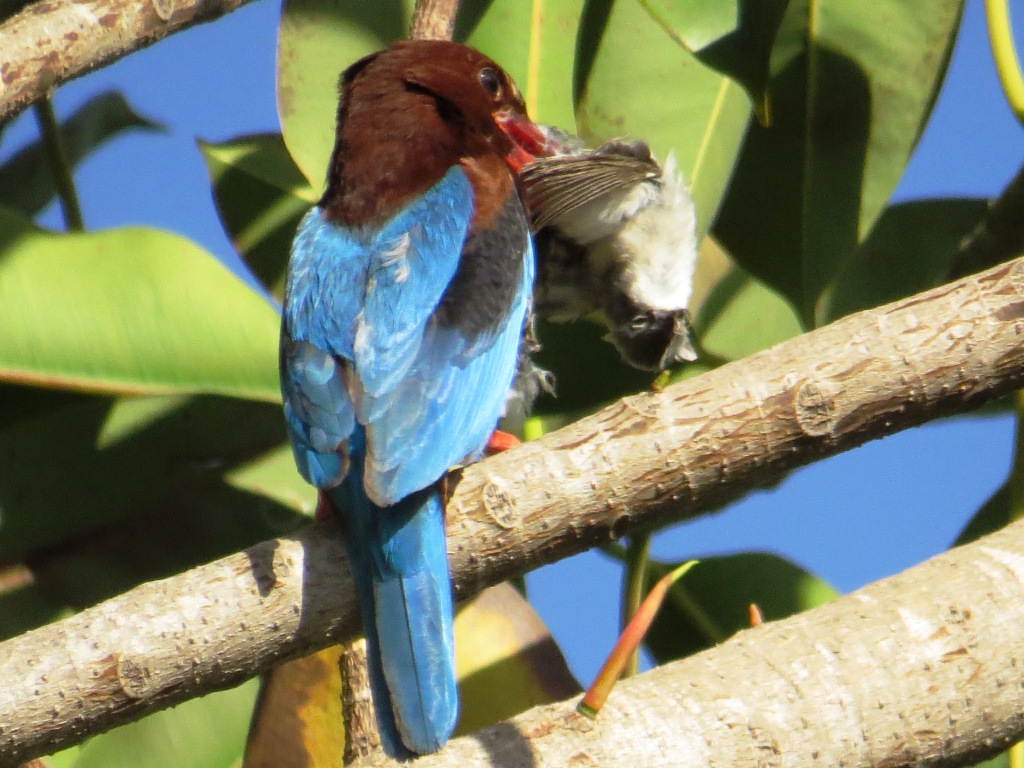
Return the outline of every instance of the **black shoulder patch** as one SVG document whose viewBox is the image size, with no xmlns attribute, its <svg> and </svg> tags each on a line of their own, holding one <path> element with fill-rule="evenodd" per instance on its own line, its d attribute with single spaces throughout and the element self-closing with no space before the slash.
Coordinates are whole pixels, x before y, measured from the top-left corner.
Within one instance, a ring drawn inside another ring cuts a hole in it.
<svg viewBox="0 0 1024 768">
<path fill-rule="evenodd" d="M 496 330 L 502 325 L 514 302 L 522 279 L 523 255 L 527 247 L 529 233 L 527 219 L 518 195 L 513 191 L 489 228 L 471 230 L 467 237 L 455 275 L 447 287 L 435 312 L 435 317 L 441 326 L 457 328 L 468 340 Z"/>
</svg>

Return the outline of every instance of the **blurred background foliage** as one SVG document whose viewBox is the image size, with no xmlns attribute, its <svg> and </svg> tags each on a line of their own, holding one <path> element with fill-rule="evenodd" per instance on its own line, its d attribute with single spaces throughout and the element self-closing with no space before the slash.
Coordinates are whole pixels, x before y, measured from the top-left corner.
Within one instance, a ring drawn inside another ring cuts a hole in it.
<svg viewBox="0 0 1024 768">
<path fill-rule="evenodd" d="M 316 499 L 294 471 L 277 403 L 278 307 L 290 240 L 301 215 L 318 197 L 333 139 L 337 78 L 348 63 L 407 34 L 410 1 L 284 0 L 280 16 L 277 82 L 280 131 L 199 145 L 221 222 L 248 272 L 240 274 L 188 239 L 146 227 L 82 232 L 71 171 L 92 152 L 130 131 L 162 131 L 116 92 L 100 94 L 58 124 L 48 104 L 36 107 L 41 137 L 0 164 L 0 637 L 10 637 L 155 578 L 163 577 L 306 524 Z M 456 35 L 502 63 L 521 86 L 534 119 L 576 132 L 592 144 L 623 135 L 645 138 L 660 158 L 673 150 L 694 192 L 703 242 L 692 311 L 701 360 L 671 373 L 673 380 L 694 375 L 855 311 L 915 293 L 948 279 L 963 238 L 982 223 L 988 200 L 930 199 L 893 205 L 889 199 L 928 120 L 944 77 L 963 9 L 963 0 L 836 0 L 812 5 L 784 0 L 547 0 L 544 4 L 505 0 L 465 0 Z M 254 682 L 146 718 L 48 759 L 53 766 L 179 766 L 225 768 L 241 762 L 251 715 L 255 725 L 245 765 L 322 765 L 340 744 L 335 649 L 282 668 L 259 687 Z M 457 623 L 465 731 L 578 690 L 557 648 L 527 602 L 514 590 L 499 587 L 463 609 Z M 836 591 L 812 574 L 775 554 L 748 552 L 706 560 L 673 589 L 647 643 L 657 664 L 702 650 L 746 626 L 752 601 L 771 621 L 828 600 Z M 594 322 L 540 327 L 540 363 L 558 376 L 558 398 L 542 398 L 526 432 L 533 437 L 652 384 L 651 375 L 625 367 Z M 649 583 L 674 565 L 641 557 L 643 541 L 607 553 L 623 565 L 624 586 Z M 987 504 L 963 535 L 975 537 L 1004 523 L 1011 513 L 1006 489 Z M 65 210 L 66 231 L 48 231 L 35 220 L 56 196 Z"/>
</svg>

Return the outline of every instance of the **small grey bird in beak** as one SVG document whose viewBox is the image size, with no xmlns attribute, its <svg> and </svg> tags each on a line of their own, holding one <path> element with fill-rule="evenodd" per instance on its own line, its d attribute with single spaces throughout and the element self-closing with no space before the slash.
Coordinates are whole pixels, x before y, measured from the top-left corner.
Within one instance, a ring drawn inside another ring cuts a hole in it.
<svg viewBox="0 0 1024 768">
<path fill-rule="evenodd" d="M 552 156 L 537 159 L 520 171 L 535 235 L 538 268 L 533 309 L 540 315 L 557 322 L 570 321 L 601 310 L 610 330 L 609 338 L 626 362 L 641 369 L 662 370 L 697 357 L 690 336 L 689 302 L 697 253 L 694 204 L 671 153 L 661 168 L 644 141 L 615 140 L 590 150 L 578 139 L 555 129 L 547 129 Z"/>
</svg>

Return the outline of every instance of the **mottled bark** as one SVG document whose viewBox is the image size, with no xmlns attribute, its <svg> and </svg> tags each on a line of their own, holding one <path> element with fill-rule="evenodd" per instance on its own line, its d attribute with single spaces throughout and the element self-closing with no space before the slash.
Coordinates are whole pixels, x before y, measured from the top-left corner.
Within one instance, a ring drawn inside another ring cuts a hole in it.
<svg viewBox="0 0 1024 768">
<path fill-rule="evenodd" d="M 633 396 L 557 432 L 466 469 L 450 503 L 449 550 L 457 592 L 463 596 L 527 570 L 634 530 L 699 514 L 794 467 L 936 417 L 977 406 L 1019 386 L 1024 378 L 1024 259 L 838 322 L 660 392 Z M 66 620 L 0 644 L 0 765 L 13 765 L 166 706 L 237 683 L 277 663 L 351 637 L 359 624 L 344 549 L 331 527 L 320 525 L 160 582 L 149 583 Z M 1019 641 L 1006 641 L 1000 661 L 987 662 L 978 675 L 993 676 L 1021 700 Z M 949 567 L 947 584 L 935 575 L 928 588 L 979 613 L 983 596 L 960 592 L 961 572 Z M 876 615 L 866 603 L 850 625 L 856 628 L 878 621 L 871 643 L 899 630 L 881 604 Z M 1018 720 L 987 722 L 985 733 L 971 725 L 976 745 L 1017 729 Z M 1013 627 L 986 619 L 971 621 L 972 632 L 1013 639 Z M 890 700 L 843 699 L 851 717 L 868 718 L 871 707 Z M 702 740 L 711 736 L 696 728 L 690 734 L 682 711 L 673 722 L 656 727 Z M 959 694 L 939 684 L 928 703 L 948 707 Z M 946 743 L 963 724 L 936 722 L 933 739 Z M 862 672 L 842 672 L 846 653 L 833 658 L 836 684 Z M 825 625 L 814 653 L 825 654 L 836 627 Z M 903 678 L 890 679 L 894 700 L 912 695 Z M 910 730 L 901 736 L 912 752 L 923 736 Z M 1006 590 L 1019 589 L 1007 576 L 1017 572 L 1005 564 Z M 819 745 L 824 755 L 834 742 L 825 738 Z M 620 718 L 601 716 L 601 729 Z M 758 685 L 761 672 L 741 684 Z M 924 622 L 930 637 L 940 625 Z M 570 716 L 569 729 L 585 727 Z M 935 666 L 928 655 L 917 663 Z"/>
<path fill-rule="evenodd" d="M 460 0 L 417 0 L 411 23 L 410 37 L 416 39 L 432 39 L 451 40 L 454 34 L 455 20 Z"/>
<path fill-rule="evenodd" d="M 202 22 L 213 20 L 241 6 L 250 0 L 40 0 L 27 5 L 22 11 L 0 24 L 0 122 L 7 120 L 63 83 L 110 63 L 136 50 L 149 46 L 170 34 Z"/>
<path fill-rule="evenodd" d="M 569 766 L 611 768 L 815 768 L 928 768 L 971 765 L 1006 749 L 1024 735 L 1024 522 L 1020 522 L 971 546 L 955 549 L 914 568 L 796 617 L 743 631 L 714 649 L 621 682 L 595 721 L 575 712 L 576 700 L 538 708 L 449 744 L 444 751 L 416 762 L 417 767 L 562 768 Z M 355 765 L 400 765 L 379 757 Z"/>
</svg>

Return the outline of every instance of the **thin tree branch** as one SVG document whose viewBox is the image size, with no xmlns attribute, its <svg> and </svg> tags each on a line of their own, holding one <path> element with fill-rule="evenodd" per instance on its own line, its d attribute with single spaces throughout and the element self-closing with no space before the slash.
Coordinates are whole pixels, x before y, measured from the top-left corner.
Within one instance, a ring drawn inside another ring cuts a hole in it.
<svg viewBox="0 0 1024 768">
<path fill-rule="evenodd" d="M 624 631 L 646 596 L 646 585 L 651 536 L 649 530 L 632 534 L 627 545 L 622 590 L 619 627 L 620 633 Z M 636 675 L 639 670 L 640 653 L 638 648 L 631 655 L 623 674 L 624 678 Z"/>
<path fill-rule="evenodd" d="M 364 637 L 343 646 L 339 663 L 341 673 L 342 697 L 342 712 L 345 724 L 345 745 L 341 765 L 348 765 L 361 757 L 368 758 L 382 751 L 380 736 L 375 714 L 369 677 L 366 642 Z"/>
<path fill-rule="evenodd" d="M 576 712 L 576 700 L 535 708 L 510 720 L 453 741 L 441 752 L 416 761 L 417 768 L 562 768 L 572 766 L 679 768 L 793 766 L 844 766 L 848 768 L 921 768 L 970 765 L 1001 752 L 1024 734 L 1024 523 L 1017 523 L 997 533 L 803 614 L 743 631 L 713 649 L 619 683 L 594 721 Z M 397 766 L 402 764 L 377 757 L 354 765 Z"/>
<path fill-rule="evenodd" d="M 887 306 L 857 314 L 660 392 L 633 396 L 561 430 L 465 469 L 449 507 L 449 552 L 457 593 L 464 597 L 511 576 L 631 532 L 700 514 L 797 466 L 933 418 L 977 406 L 1020 386 L 1024 379 L 1024 259 Z M 11 765 L 65 746 L 159 708 L 235 684 L 282 661 L 351 637 L 359 624 L 344 548 L 331 527 L 315 526 L 292 537 L 265 542 L 241 553 L 166 580 L 144 585 L 71 618 L 0 644 L 0 765 Z"/>
<path fill-rule="evenodd" d="M 416 39 L 430 39 L 451 40 L 454 34 L 455 22 L 460 0 L 417 0 L 414 11 L 411 24 L 410 37 Z"/>
<path fill-rule="evenodd" d="M 109 64 L 137 50 L 147 47 L 169 35 L 200 23 L 213 21 L 252 0 L 75 0 L 36 0 L 0 25 L 0 124 L 12 118 L 32 103 L 46 96 L 63 83 Z M 411 37 L 433 39 L 452 39 L 459 0 L 418 0 L 413 15 Z"/>
<path fill-rule="evenodd" d="M 59 85 L 158 41 L 170 34 L 202 22 L 211 21 L 241 6 L 250 0 L 47 0 L 37 0 L 0 25 L 0 123 L 9 119 L 33 102 L 47 95 Z"/>
</svg>

